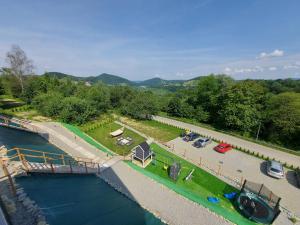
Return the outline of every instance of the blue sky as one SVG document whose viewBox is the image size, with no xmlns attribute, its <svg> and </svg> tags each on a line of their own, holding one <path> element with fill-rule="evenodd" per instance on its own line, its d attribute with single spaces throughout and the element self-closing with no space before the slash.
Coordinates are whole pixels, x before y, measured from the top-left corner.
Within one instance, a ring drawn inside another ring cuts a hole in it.
<svg viewBox="0 0 300 225">
<path fill-rule="evenodd" d="M 84 0 L 26 0 L 12 1 L 0 0 L 1 7 L 0 20 L 0 66 L 5 66 L 5 55 L 13 43 L 19 45 L 35 63 L 35 73 L 42 73 L 48 71 L 57 71 L 80 76 L 98 75 L 104 72 L 123 76 L 133 80 L 141 80 L 154 77 L 160 77 L 166 79 L 186 79 L 211 73 L 226 73 L 238 79 L 251 78 L 270 78 L 300 77 L 300 0 L 182 0 L 153 0 L 149 1 L 143 0 Z"/>
</svg>

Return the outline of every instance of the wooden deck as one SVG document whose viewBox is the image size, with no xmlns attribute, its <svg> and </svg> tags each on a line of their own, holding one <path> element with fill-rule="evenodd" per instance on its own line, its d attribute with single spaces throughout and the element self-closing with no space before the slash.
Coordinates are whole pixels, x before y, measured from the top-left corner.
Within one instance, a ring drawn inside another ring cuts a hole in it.
<svg viewBox="0 0 300 225">
<path fill-rule="evenodd" d="M 97 167 L 91 167 L 84 165 L 65 165 L 51 164 L 45 163 L 29 162 L 22 162 L 26 164 L 25 166 L 24 164 L 25 170 L 29 173 L 46 173 L 65 174 L 99 174 L 102 169 L 103 171 L 103 167 L 98 164 L 97 163 Z"/>
</svg>

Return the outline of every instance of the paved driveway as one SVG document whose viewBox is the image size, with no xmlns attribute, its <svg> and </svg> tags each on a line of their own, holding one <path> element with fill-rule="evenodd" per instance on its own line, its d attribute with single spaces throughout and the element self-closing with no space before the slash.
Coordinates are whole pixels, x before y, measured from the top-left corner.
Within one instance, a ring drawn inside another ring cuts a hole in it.
<svg viewBox="0 0 300 225">
<path fill-rule="evenodd" d="M 282 198 L 282 205 L 300 216 L 300 189 L 296 187 L 293 171 L 286 170 L 286 178 L 278 180 L 270 177 L 266 174 L 266 166 L 264 161 L 255 157 L 243 153 L 236 150 L 232 150 L 224 154 L 219 153 L 213 150 L 213 147 L 217 145 L 217 143 L 213 142 L 209 145 L 203 148 L 196 148 L 192 146 L 192 142 L 184 142 L 181 138 L 177 138 L 167 143 L 170 147 L 171 145 L 175 154 L 182 156 L 185 154 L 186 158 L 191 159 L 197 163 L 202 159 L 202 163 L 217 171 L 218 171 L 220 165 L 220 172 L 225 175 L 241 181 L 241 177 L 257 183 L 263 183 L 277 195 Z"/>
<path fill-rule="evenodd" d="M 184 129 L 188 129 L 196 132 L 200 134 L 209 136 L 213 137 L 218 140 L 222 140 L 233 145 L 242 147 L 249 150 L 263 154 L 266 156 L 277 159 L 283 162 L 287 162 L 289 164 L 296 165 L 294 166 L 300 167 L 300 156 L 293 155 L 288 153 L 284 152 L 268 147 L 261 145 L 248 141 L 229 135 L 219 132 L 211 130 L 190 124 L 175 120 L 163 117 L 157 116 L 153 116 L 153 119 L 158 121 L 164 123 L 176 126 Z"/>
</svg>

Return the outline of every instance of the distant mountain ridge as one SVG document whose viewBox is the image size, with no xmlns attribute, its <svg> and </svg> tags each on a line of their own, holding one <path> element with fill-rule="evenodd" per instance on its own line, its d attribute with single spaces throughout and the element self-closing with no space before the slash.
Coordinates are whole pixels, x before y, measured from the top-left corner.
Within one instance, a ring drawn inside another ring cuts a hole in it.
<svg viewBox="0 0 300 225">
<path fill-rule="evenodd" d="M 194 85 L 195 82 L 201 78 L 202 77 L 197 77 L 192 79 L 186 80 L 167 80 L 160 78 L 157 77 L 149 79 L 142 81 L 131 81 L 125 78 L 115 75 L 104 73 L 101 74 L 97 76 L 79 77 L 63 73 L 57 72 L 48 72 L 42 75 L 45 76 L 52 76 L 56 77 L 60 79 L 67 78 L 76 81 L 83 81 L 88 82 L 92 84 L 100 81 L 106 84 L 111 85 L 127 85 L 131 86 L 150 87 L 158 87 L 179 86 L 190 86 Z"/>
<path fill-rule="evenodd" d="M 84 81 L 92 83 L 96 83 L 96 82 L 100 81 L 106 84 L 112 85 L 123 84 L 128 85 L 132 85 L 135 83 L 119 76 L 114 75 L 105 73 L 103 73 L 97 76 L 79 77 L 62 73 L 58 72 L 48 72 L 42 75 L 45 76 L 51 76 L 56 77 L 59 79 L 67 78 L 72 80 L 79 81 Z"/>
<path fill-rule="evenodd" d="M 103 73 L 97 76 L 79 77 L 63 73 L 57 72 L 47 72 L 41 76 L 54 76 L 60 79 L 67 78 L 76 81 L 89 82 L 91 85 L 98 82 L 102 82 L 108 85 L 124 85 L 137 87 L 144 88 L 163 88 L 167 90 L 172 91 L 188 87 L 195 87 L 200 79 L 201 80 L 206 76 L 201 76 L 195 77 L 191 79 L 185 80 L 165 80 L 161 78 L 157 77 L 141 81 L 132 81 L 122 77 L 113 74 Z M 291 80 L 300 81 L 300 78 L 290 78 Z M 281 78 L 276 80 L 282 80 Z M 288 79 L 282 79 L 285 80 L 290 80 Z"/>
</svg>

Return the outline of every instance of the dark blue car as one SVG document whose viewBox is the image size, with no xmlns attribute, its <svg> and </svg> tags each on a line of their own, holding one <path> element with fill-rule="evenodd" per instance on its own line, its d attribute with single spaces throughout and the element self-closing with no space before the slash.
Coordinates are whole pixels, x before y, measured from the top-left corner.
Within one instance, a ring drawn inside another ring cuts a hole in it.
<svg viewBox="0 0 300 225">
<path fill-rule="evenodd" d="M 193 141 L 199 137 L 200 135 L 196 133 L 192 132 L 188 134 L 182 139 L 187 142 L 192 141 Z"/>
</svg>

